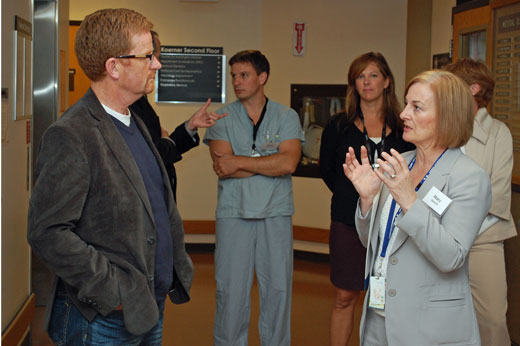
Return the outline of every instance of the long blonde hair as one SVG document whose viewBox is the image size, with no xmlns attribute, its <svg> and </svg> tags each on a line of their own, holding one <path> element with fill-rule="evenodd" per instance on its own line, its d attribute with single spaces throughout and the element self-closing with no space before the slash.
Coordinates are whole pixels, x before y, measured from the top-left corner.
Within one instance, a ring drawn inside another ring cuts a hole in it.
<svg viewBox="0 0 520 346">
<path fill-rule="evenodd" d="M 348 85 L 346 99 L 346 117 L 340 120 L 339 125 L 341 127 L 351 124 L 360 116 L 360 96 L 356 88 L 356 80 L 363 70 L 372 62 L 376 64 L 380 71 L 383 77 L 390 82 L 383 92 L 383 107 L 382 111 L 383 117 L 383 122 L 387 124 L 392 130 L 392 132 L 400 132 L 402 129 L 402 122 L 399 116 L 400 112 L 400 108 L 399 103 L 395 94 L 395 80 L 387 62 L 383 55 L 377 52 L 368 52 L 356 58 L 350 66 L 348 74 Z"/>
</svg>

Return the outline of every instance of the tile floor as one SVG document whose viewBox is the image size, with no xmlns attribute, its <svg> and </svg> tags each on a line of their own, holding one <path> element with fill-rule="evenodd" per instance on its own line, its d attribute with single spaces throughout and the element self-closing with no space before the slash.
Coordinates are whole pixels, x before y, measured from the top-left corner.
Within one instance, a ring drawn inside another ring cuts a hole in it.
<svg viewBox="0 0 520 346">
<path fill-rule="evenodd" d="M 294 263 L 293 297 L 292 306 L 292 346 L 324 346 L 329 345 L 329 327 L 330 312 L 333 300 L 333 288 L 329 280 L 329 267 L 328 262 L 317 260 L 296 259 Z M 192 289 L 192 299 L 189 303 L 181 305 L 174 305 L 168 302 L 166 306 L 164 323 L 163 346 L 212 346 L 212 333 L 215 304 L 215 290 L 213 253 L 191 253 L 195 268 L 195 276 Z M 257 287 L 255 282 L 252 291 L 251 318 L 249 332 L 249 346 L 260 346 L 259 336 L 257 327 L 259 308 Z M 38 307 L 32 327 L 32 346 L 45 346 L 53 344 L 42 329 L 42 320 L 45 307 Z M 348 346 L 359 345 L 358 331 L 359 327 L 357 323 Z M 361 304 L 357 304 L 356 319 L 358 324 L 361 312 Z"/>
</svg>

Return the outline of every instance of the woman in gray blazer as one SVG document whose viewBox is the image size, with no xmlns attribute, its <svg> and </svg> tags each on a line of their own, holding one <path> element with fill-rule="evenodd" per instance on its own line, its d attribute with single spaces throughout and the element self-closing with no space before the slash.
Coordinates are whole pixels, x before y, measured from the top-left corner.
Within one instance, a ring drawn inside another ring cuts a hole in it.
<svg viewBox="0 0 520 346">
<path fill-rule="evenodd" d="M 403 139 L 416 145 L 416 150 L 402 155 L 394 150 L 383 154 L 376 164 L 370 165 L 365 148 L 361 147 L 361 163 L 356 160 L 353 148 L 349 148 L 344 167 L 345 174 L 352 182 L 360 196 L 356 213 L 356 225 L 361 241 L 367 248 L 365 273 L 368 286 L 360 332 L 362 345 L 428 346 L 437 345 L 480 345 L 479 333 L 469 285 L 467 256 L 490 206 L 491 190 L 489 178 L 479 166 L 461 152 L 459 147 L 465 144 L 471 136 L 473 124 L 472 96 L 464 82 L 450 72 L 434 70 L 422 73 L 411 80 L 406 89 L 406 106 L 401 115 L 404 125 Z"/>
</svg>

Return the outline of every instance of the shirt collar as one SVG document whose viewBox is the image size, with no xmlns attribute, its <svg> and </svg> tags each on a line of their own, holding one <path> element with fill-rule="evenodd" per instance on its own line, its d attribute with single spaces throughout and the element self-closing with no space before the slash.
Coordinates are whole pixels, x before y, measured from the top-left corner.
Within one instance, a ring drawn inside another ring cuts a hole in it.
<svg viewBox="0 0 520 346">
<path fill-rule="evenodd" d="M 486 108 L 484 107 L 479 109 L 475 118 L 474 123 L 472 137 L 473 137 L 484 144 L 486 144 L 492 125 L 493 121 L 491 117 L 488 113 Z"/>
<path fill-rule="evenodd" d="M 114 110 L 103 104 L 102 105 L 103 107 L 107 113 L 121 122 L 128 127 L 130 126 L 131 112 L 127 115 L 120 113 Z"/>
</svg>

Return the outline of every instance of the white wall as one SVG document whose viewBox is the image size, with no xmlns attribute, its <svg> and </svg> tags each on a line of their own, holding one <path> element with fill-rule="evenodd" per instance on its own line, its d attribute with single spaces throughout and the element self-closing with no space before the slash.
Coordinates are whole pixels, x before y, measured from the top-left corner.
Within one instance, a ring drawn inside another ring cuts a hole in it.
<svg viewBox="0 0 520 346">
<path fill-rule="evenodd" d="M 326 0 L 230 0 L 213 3 L 155 0 L 152 7 L 148 1 L 96 0 L 89 1 L 71 0 L 70 5 L 70 20 L 82 20 L 86 14 L 105 7 L 129 7 L 142 13 L 154 23 L 164 45 L 199 45 L 222 46 L 228 58 L 239 50 L 248 49 L 260 49 L 266 54 L 272 66 L 272 72 L 266 90 L 267 96 L 284 104 L 290 105 L 290 83 L 346 83 L 346 74 L 350 63 L 357 56 L 368 51 L 378 51 L 384 54 L 393 70 L 400 100 L 404 89 L 407 0 L 381 0 L 349 1 Z M 176 165 L 180 183 L 178 190 L 179 209 L 183 218 L 187 220 L 213 220 L 216 206 L 216 178 L 211 168 L 211 162 L 206 145 L 202 145 L 185 154 L 183 161 Z M 295 177 L 294 182 L 294 192 L 296 204 L 295 225 L 323 228 L 328 228 L 330 221 L 330 193 L 321 179 Z M 163 127 L 172 130 L 195 110 L 196 106 L 169 105 L 159 104 L 154 106 L 160 116 Z M 292 23 L 297 20 L 303 20 L 308 24 L 307 55 L 303 57 L 292 57 Z M 235 98 L 228 80 L 227 85 L 227 101 L 231 103 Z"/>
<path fill-rule="evenodd" d="M 2 219 L 1 223 L 2 239 L 1 251 L 2 263 L 2 273 L 1 277 L 2 285 L 2 332 L 27 298 L 30 291 L 30 251 L 26 239 L 27 216 L 29 193 L 27 189 L 27 154 L 30 147 L 26 142 L 26 132 L 27 120 L 13 121 L 14 70 L 14 53 L 13 49 L 14 39 L 14 20 L 15 14 L 28 21 L 32 22 L 32 0 L 18 0 L 16 1 L 2 1 L 2 88 L 9 88 L 9 97 L 6 117 L 4 118 L 5 109 L 2 104 L 2 149 L 1 199 Z"/>
</svg>

